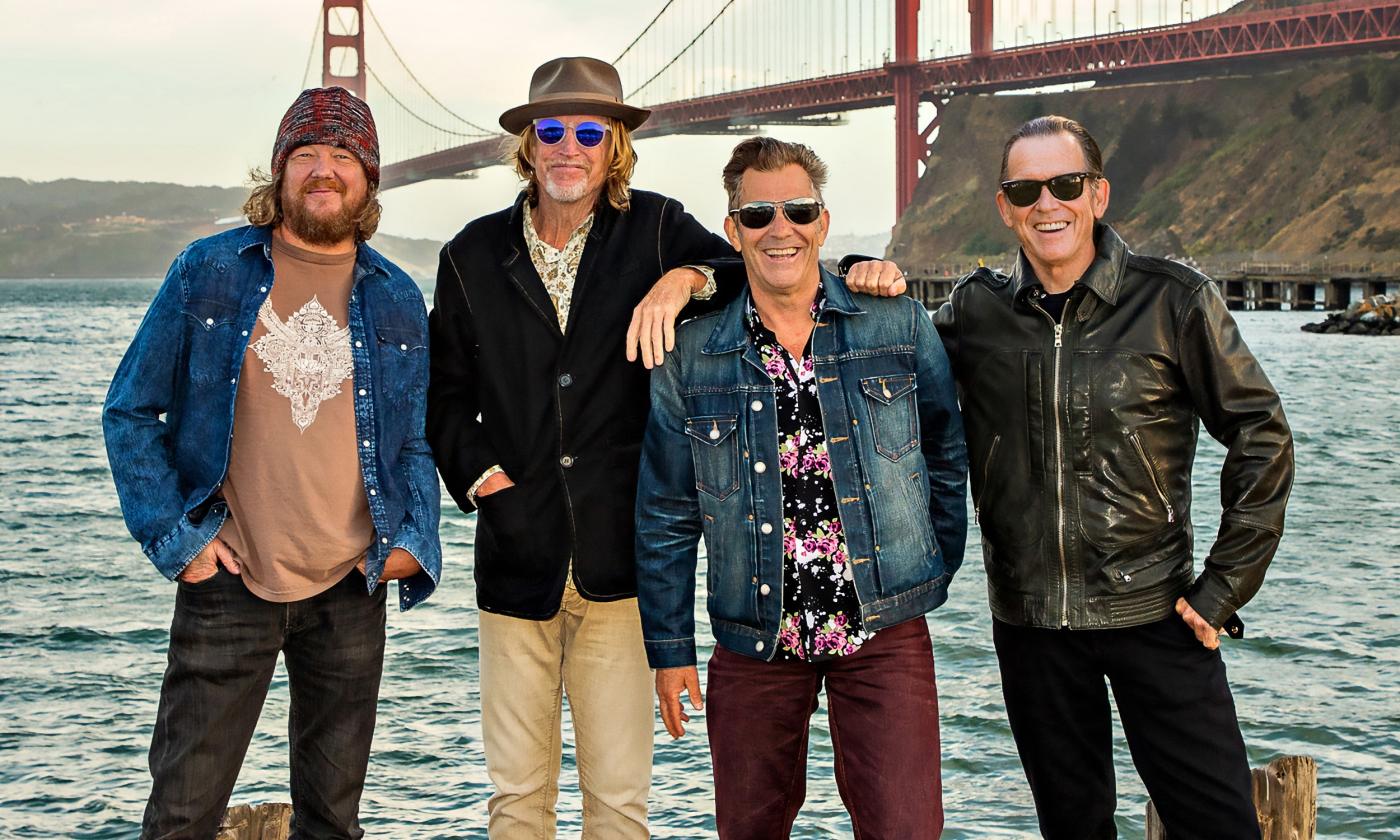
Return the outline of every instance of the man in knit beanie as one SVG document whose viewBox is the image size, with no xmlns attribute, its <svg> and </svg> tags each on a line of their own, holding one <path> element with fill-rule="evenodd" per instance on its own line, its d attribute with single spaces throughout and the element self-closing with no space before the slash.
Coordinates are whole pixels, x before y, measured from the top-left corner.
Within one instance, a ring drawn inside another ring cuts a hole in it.
<svg viewBox="0 0 1400 840">
<path fill-rule="evenodd" d="M 250 224 L 194 242 L 177 257 L 114 377 L 102 417 L 112 471 L 127 526 L 161 575 L 177 583 L 166 669 L 149 759 L 153 782 L 143 821 L 142 838 L 213 837 L 217 833 L 280 655 L 284 658 L 290 691 L 289 740 L 293 837 L 362 838 L 357 812 L 366 777 L 385 647 L 386 581 L 399 580 L 399 604 L 406 610 L 433 592 L 440 574 L 438 481 L 423 433 L 428 366 L 426 310 L 420 291 L 404 273 L 366 244 L 378 222 L 379 149 L 369 106 L 340 87 L 304 91 L 285 114 L 274 141 L 270 170 L 244 205 Z"/>
</svg>

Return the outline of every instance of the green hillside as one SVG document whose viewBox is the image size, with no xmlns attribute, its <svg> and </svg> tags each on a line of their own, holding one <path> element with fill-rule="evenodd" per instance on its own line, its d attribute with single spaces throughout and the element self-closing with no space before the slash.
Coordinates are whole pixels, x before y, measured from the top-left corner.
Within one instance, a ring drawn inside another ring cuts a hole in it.
<svg viewBox="0 0 1400 840">
<path fill-rule="evenodd" d="M 980 256 L 999 260 L 1016 246 L 997 214 L 993 201 L 1003 140 L 1021 121 L 1054 112 L 1081 120 L 1101 144 L 1112 189 L 1107 219 L 1137 251 L 1202 259 L 1248 253 L 1288 259 L 1394 259 L 1400 256 L 1400 66 L 1394 55 L 1373 55 L 1263 67 L 1246 74 L 1026 96 L 958 96 L 947 105 L 928 170 L 922 178 L 913 204 L 897 226 L 888 254 L 914 268 L 966 263 Z"/>
<path fill-rule="evenodd" d="M 139 182 L 99 182 L 68 179 L 49 182 L 31 182 L 15 178 L 0 178 L 0 277 L 23 278 L 50 277 L 109 278 L 163 276 L 174 256 L 190 241 L 242 223 L 240 209 L 248 191 L 242 188 L 198 187 Z M 408 239 L 380 234 L 373 238 L 373 245 L 415 277 L 430 277 L 435 273 L 439 241 Z"/>
</svg>

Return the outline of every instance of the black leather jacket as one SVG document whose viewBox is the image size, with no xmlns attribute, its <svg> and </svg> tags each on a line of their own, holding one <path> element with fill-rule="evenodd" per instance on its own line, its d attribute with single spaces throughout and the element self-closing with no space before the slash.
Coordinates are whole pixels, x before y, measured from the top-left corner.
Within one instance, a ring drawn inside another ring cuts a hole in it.
<svg viewBox="0 0 1400 840">
<path fill-rule="evenodd" d="M 1293 442 L 1277 393 L 1243 341 L 1215 283 L 1180 263 L 1132 254 L 1111 227 L 1099 224 L 1094 231 L 1098 257 L 1076 285 L 1058 326 L 1037 302 L 1043 290 L 1022 255 L 1011 277 L 984 268 L 962 279 L 935 318 L 962 392 L 974 501 L 981 526 L 992 614 L 1007 623 L 1044 627 L 1100 628 L 1138 625 L 1166 617 L 1180 595 L 1217 628 L 1256 593 L 1280 541 L 1293 473 Z M 1194 573 L 1190 501 L 1199 420 L 1229 450 L 1222 467 L 1222 527 L 1199 576 Z"/>
</svg>

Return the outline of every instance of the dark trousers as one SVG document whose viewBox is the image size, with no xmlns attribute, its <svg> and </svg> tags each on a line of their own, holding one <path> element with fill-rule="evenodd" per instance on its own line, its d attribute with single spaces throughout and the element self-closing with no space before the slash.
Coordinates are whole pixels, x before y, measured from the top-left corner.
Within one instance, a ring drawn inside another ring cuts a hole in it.
<svg viewBox="0 0 1400 840">
<path fill-rule="evenodd" d="M 1182 619 L 1174 615 L 1157 622 L 1132 628 L 1100 630 L 1063 630 L 1020 627 L 994 620 L 994 635 L 1009 721 L 1034 798 L 1042 834 L 1049 840 L 1096 840 L 1117 837 L 1114 821 L 1116 798 L 1107 680 L 1112 692 L 1135 765 L 1171 837 L 1186 840 L 1252 840 L 1261 836 L 1252 800 L 1250 770 L 1220 652 L 1205 649 Z"/>
<path fill-rule="evenodd" d="M 279 652 L 284 655 L 290 688 L 290 792 L 293 809 L 292 838 L 361 838 L 358 814 L 374 727 L 385 640 L 385 585 L 367 596 L 364 576 L 354 569 L 334 587 L 314 597 L 291 603 L 269 603 L 250 593 L 239 578 L 221 569 L 212 579 L 193 585 L 179 582 L 166 669 L 149 759 L 154 785 L 144 814 L 142 838 L 214 838 L 263 706 Z"/>
<path fill-rule="evenodd" d="M 855 654 L 815 663 L 758 661 L 717 647 L 708 665 L 707 723 L 714 773 L 718 834 L 724 840 L 788 838 L 805 795 L 808 725 L 824 683 L 827 692 L 837 787 L 851 819 L 856 840 L 931 840 L 940 836 L 943 823 L 938 706 L 931 641 L 925 620 L 921 617 L 881 630 Z"/>
</svg>

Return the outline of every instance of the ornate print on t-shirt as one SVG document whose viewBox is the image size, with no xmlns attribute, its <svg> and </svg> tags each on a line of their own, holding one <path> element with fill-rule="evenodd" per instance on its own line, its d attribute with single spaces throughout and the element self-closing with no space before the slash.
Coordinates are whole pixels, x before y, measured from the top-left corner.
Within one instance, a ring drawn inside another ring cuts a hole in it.
<svg viewBox="0 0 1400 840">
<path fill-rule="evenodd" d="M 293 421 L 302 433 L 314 422 L 321 403 L 339 395 L 342 383 L 353 373 L 349 327 L 342 328 L 314 296 L 283 324 L 273 309 L 270 298 L 265 300 L 259 309 L 259 320 L 268 331 L 251 346 L 274 379 L 274 390 L 290 400 Z"/>
</svg>

